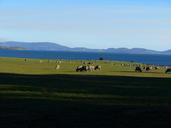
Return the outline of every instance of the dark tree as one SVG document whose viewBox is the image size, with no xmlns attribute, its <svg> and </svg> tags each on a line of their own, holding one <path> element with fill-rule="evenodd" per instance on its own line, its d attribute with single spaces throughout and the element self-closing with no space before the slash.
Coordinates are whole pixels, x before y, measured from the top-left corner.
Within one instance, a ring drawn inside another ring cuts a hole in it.
<svg viewBox="0 0 171 128">
<path fill-rule="evenodd" d="M 104 58 L 102 57 L 100 57 L 99 60 L 104 60 Z"/>
</svg>

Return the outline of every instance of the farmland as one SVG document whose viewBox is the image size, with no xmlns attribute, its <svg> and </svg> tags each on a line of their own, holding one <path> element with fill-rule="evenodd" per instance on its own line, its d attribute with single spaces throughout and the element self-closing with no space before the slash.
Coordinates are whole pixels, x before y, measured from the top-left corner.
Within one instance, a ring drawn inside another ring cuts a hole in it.
<svg viewBox="0 0 171 128">
<path fill-rule="evenodd" d="M 40 127 L 42 128 L 71 127 L 92 128 L 96 127 L 101 128 L 108 128 L 112 127 L 123 128 L 128 127 L 132 128 L 149 127 L 166 127 L 170 126 L 169 119 L 171 116 L 171 83 L 170 74 L 165 74 L 165 68 L 161 67 L 157 70 L 152 70 L 148 72 L 137 73 L 134 66 L 121 66 L 121 64 L 132 65 L 134 63 L 126 62 L 104 61 L 93 61 L 94 64 L 102 65 L 102 71 L 84 72 L 76 72 L 75 70 L 76 66 L 81 65 L 83 61 L 75 61 L 63 60 L 60 63 L 55 60 L 51 60 L 27 59 L 27 60 L 15 58 L 0 58 L 0 123 L 3 128 L 26 128 L 24 127 L 36 128 Z M 60 65 L 60 69 L 56 71 L 55 67 L 58 63 Z"/>
</svg>

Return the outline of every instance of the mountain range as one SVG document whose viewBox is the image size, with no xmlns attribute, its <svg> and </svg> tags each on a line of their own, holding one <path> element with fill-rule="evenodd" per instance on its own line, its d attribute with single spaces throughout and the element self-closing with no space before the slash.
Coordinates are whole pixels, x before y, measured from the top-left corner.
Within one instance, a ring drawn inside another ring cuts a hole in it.
<svg viewBox="0 0 171 128">
<path fill-rule="evenodd" d="M 81 52 L 102 52 L 113 53 L 136 54 L 171 54 L 171 50 L 162 51 L 158 51 L 146 49 L 140 48 L 134 48 L 130 49 L 126 48 L 117 48 L 99 49 L 92 49 L 81 47 L 72 48 L 55 43 L 47 42 L 20 42 L 12 41 L 8 41 L 6 42 L 0 42 L 0 49 L 17 50 L 26 50 L 43 51 L 64 51 Z"/>
</svg>

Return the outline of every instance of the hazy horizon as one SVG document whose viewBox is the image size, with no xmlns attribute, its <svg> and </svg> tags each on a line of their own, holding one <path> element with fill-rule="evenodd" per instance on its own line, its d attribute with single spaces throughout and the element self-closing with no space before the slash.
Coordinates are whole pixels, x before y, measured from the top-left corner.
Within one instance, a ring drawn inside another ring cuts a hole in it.
<svg viewBox="0 0 171 128">
<path fill-rule="evenodd" d="M 131 0 L 104 0 L 64 0 L 60 1 L 56 0 L 30 0 L 26 1 L 16 0 L 0 0 L 0 41 L 11 41 L 34 42 L 55 42 L 59 44 L 71 47 L 81 47 L 101 49 L 112 48 L 144 48 L 148 49 L 161 51 L 171 49 L 171 24 L 170 26 L 171 18 L 171 1 L 167 0 L 145 0 L 141 1 Z"/>
</svg>

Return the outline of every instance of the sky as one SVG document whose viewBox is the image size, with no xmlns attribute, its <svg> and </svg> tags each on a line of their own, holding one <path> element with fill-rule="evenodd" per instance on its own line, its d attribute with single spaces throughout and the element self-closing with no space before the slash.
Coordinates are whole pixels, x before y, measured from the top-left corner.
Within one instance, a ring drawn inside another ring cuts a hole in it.
<svg viewBox="0 0 171 128">
<path fill-rule="evenodd" d="M 5 41 L 13 41 L 36 42 L 53 42 L 67 46 L 72 47 L 102 48 L 118 48 L 122 47 L 133 48 L 145 48 L 155 50 L 164 50 L 171 49 L 171 0 L 0 0 L 0 42 Z"/>
</svg>

